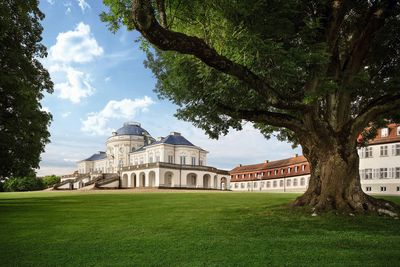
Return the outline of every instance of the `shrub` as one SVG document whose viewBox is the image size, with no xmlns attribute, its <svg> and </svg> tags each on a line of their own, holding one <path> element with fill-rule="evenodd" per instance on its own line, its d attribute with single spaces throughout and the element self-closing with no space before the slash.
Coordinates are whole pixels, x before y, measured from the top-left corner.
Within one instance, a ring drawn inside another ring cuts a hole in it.
<svg viewBox="0 0 400 267">
<path fill-rule="evenodd" d="M 45 188 L 51 187 L 52 186 L 60 182 L 60 177 L 59 177 L 55 175 L 49 175 L 51 176 L 46 176 L 42 178 L 42 181 Z"/>
<path fill-rule="evenodd" d="M 41 190 L 44 188 L 42 180 L 32 176 L 27 176 L 29 177 L 13 177 L 6 180 L 3 185 L 4 189 L 4 191 L 30 191 Z"/>
</svg>

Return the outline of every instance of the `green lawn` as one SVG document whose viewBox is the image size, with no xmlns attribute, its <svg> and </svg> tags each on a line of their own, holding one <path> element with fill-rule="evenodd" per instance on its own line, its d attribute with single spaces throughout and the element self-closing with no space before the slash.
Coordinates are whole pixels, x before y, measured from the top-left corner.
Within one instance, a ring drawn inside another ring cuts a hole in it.
<svg viewBox="0 0 400 267">
<path fill-rule="evenodd" d="M 313 217 L 288 209 L 285 204 L 296 198 L 293 194 L 227 193 L 117 193 L 40 192 L 36 193 L 0 193 L 0 266 L 133 266 L 223 266 L 258 266 L 281 265 L 304 266 L 308 265 L 323 266 L 400 266 L 400 221 L 382 217 L 343 217 L 331 215 Z M 390 197 L 394 201 L 400 203 L 400 197 Z"/>
</svg>

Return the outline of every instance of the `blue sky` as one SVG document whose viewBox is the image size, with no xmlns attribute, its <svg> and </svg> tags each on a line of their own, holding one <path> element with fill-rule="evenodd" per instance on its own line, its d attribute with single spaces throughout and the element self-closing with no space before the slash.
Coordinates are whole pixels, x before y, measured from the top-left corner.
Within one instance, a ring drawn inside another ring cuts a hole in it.
<svg viewBox="0 0 400 267">
<path fill-rule="evenodd" d="M 70 173 L 76 169 L 76 161 L 85 158 L 98 151 L 105 150 L 105 142 L 111 131 L 119 128 L 126 121 L 138 121 L 153 137 L 164 136 L 173 131 L 180 132 L 193 143 L 209 151 L 208 165 L 229 170 L 238 164 L 249 164 L 261 162 L 267 159 L 272 160 L 293 156 L 301 150 L 292 150 L 290 144 L 280 142 L 275 139 L 266 140 L 250 123 L 245 123 L 243 132 L 232 131 L 218 140 L 210 140 L 201 130 L 194 127 L 189 123 L 180 121 L 173 116 L 177 107 L 165 100 L 159 100 L 154 92 L 155 80 L 150 70 L 144 68 L 143 63 L 145 57 L 135 41 L 138 32 L 128 32 L 123 28 L 115 34 L 111 33 L 98 17 L 105 8 L 100 0 L 41 0 L 40 8 L 46 16 L 42 23 L 44 30 L 42 36 L 49 53 L 43 64 L 49 71 L 55 86 L 54 94 L 46 95 L 42 101 L 43 109 L 50 111 L 54 117 L 50 128 L 51 140 L 43 154 L 38 175 Z"/>
</svg>

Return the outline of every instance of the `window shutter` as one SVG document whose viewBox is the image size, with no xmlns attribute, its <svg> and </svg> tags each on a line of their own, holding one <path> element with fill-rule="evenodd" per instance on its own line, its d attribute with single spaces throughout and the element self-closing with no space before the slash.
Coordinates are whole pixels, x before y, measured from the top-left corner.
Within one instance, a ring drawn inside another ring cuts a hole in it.
<svg viewBox="0 0 400 267">
<path fill-rule="evenodd" d="M 374 169 L 373 172 L 373 178 L 376 179 L 378 178 L 378 173 L 379 169 Z"/>
</svg>

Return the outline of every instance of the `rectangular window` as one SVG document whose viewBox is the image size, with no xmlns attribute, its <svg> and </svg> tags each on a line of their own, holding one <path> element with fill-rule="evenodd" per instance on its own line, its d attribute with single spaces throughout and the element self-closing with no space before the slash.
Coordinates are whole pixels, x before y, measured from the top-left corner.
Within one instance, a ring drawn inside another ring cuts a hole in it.
<svg viewBox="0 0 400 267">
<path fill-rule="evenodd" d="M 271 184 L 269 180 L 267 183 L 267 188 L 270 188 Z"/>
<path fill-rule="evenodd" d="M 395 156 L 399 156 L 400 154 L 400 144 L 396 144 L 395 146 L 394 144 L 394 149 L 393 153 Z"/>
<path fill-rule="evenodd" d="M 367 192 L 371 191 L 371 187 L 368 187 L 367 185 L 366 190 Z"/>
<path fill-rule="evenodd" d="M 282 180 L 280 180 L 280 187 L 283 187 L 284 185 L 284 181 Z"/>
<path fill-rule="evenodd" d="M 397 190 L 399 193 L 400 189 L 400 186 L 397 186 L 396 188 L 396 192 Z"/>
<path fill-rule="evenodd" d="M 380 168 L 379 171 L 379 178 L 382 179 L 386 179 L 388 176 L 388 169 L 386 168 Z"/>
<path fill-rule="evenodd" d="M 149 163 L 153 163 L 153 157 L 149 157 Z"/>
<path fill-rule="evenodd" d="M 254 188 L 257 188 L 258 187 L 258 183 L 256 182 L 254 182 Z"/>
<path fill-rule="evenodd" d="M 274 188 L 277 187 L 277 181 L 273 181 L 273 186 Z"/>
<path fill-rule="evenodd" d="M 387 128 L 382 128 L 381 131 L 381 137 L 387 137 L 389 133 L 389 129 Z"/>
<path fill-rule="evenodd" d="M 372 152 L 373 154 L 372 147 L 366 147 L 365 150 L 365 158 L 372 158 L 373 156 Z"/>
<path fill-rule="evenodd" d="M 172 155 L 168 155 L 168 163 L 173 163 L 173 156 Z"/>
<path fill-rule="evenodd" d="M 365 169 L 365 175 L 364 179 L 372 179 L 373 172 L 372 169 Z"/>
<path fill-rule="evenodd" d="M 160 162 L 160 156 L 156 156 L 156 162 Z"/>
<path fill-rule="evenodd" d="M 388 156 L 388 149 L 387 145 L 384 145 L 380 147 L 380 154 L 381 158 L 383 156 Z"/>
<path fill-rule="evenodd" d="M 291 181 L 292 180 L 288 179 L 286 185 L 286 186 L 290 187 L 288 186 L 291 186 Z"/>
<path fill-rule="evenodd" d="M 203 165 L 203 161 L 201 160 L 199 160 L 199 165 L 202 166 Z"/>
<path fill-rule="evenodd" d="M 192 164 L 193 166 L 196 165 L 196 159 L 197 158 L 193 157 L 190 159 L 192 160 Z"/>
<path fill-rule="evenodd" d="M 396 167 L 395 170 L 394 178 L 399 179 L 400 179 L 400 167 Z"/>
<path fill-rule="evenodd" d="M 380 189 L 381 192 L 385 192 L 386 190 L 386 186 L 381 186 Z"/>
<path fill-rule="evenodd" d="M 186 157 L 184 156 L 180 156 L 180 163 L 181 165 L 185 165 L 186 163 Z"/>
</svg>

